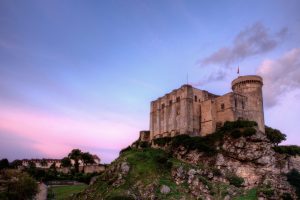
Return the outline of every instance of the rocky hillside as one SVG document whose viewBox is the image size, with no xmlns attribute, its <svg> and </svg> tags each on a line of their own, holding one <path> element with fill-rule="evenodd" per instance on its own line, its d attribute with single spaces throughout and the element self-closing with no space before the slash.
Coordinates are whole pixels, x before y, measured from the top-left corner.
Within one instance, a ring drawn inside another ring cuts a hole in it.
<svg viewBox="0 0 300 200">
<path fill-rule="evenodd" d="M 252 122 L 239 121 L 227 123 L 217 133 L 204 137 L 190 137 L 186 135 L 182 135 L 171 138 L 161 138 L 155 140 L 150 144 L 138 141 L 129 147 L 121 151 L 120 155 L 97 180 L 84 191 L 71 199 L 116 199 L 186 199 L 228 199 L 286 199 L 297 199 L 300 187 L 300 171 L 299 147 L 293 146 L 286 146 L 280 147 L 276 146 L 278 139 L 278 134 L 274 136 L 260 132 L 256 128 L 256 124 Z"/>
</svg>

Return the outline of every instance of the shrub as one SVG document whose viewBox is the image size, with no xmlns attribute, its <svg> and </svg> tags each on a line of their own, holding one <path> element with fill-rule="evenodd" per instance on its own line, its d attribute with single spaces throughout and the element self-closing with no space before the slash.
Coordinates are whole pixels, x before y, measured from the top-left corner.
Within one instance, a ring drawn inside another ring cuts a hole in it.
<svg viewBox="0 0 300 200">
<path fill-rule="evenodd" d="M 276 145 L 277 145 L 283 141 L 286 140 L 286 135 L 280 132 L 279 130 L 271 128 L 272 127 L 265 126 L 265 132 L 267 137 L 270 141 L 272 143 Z"/>
<path fill-rule="evenodd" d="M 221 170 L 217 168 L 213 168 L 212 171 L 214 175 L 214 176 L 218 176 L 218 177 L 222 176 L 222 174 Z"/>
<path fill-rule="evenodd" d="M 241 131 L 237 129 L 236 129 L 234 130 L 230 133 L 231 136 L 236 139 L 241 137 L 243 135 Z"/>
<path fill-rule="evenodd" d="M 162 147 L 163 146 L 164 146 L 169 143 L 172 139 L 171 137 L 164 137 L 162 138 L 158 138 L 153 140 L 154 144 L 155 144 Z"/>
<path fill-rule="evenodd" d="M 294 169 L 292 170 L 288 173 L 287 173 L 286 177 L 287 175 L 287 179 L 290 184 L 295 187 L 297 196 L 298 196 L 299 199 L 300 197 L 300 173 L 296 170 Z"/>
<path fill-rule="evenodd" d="M 234 174 L 228 174 L 230 175 L 226 175 L 228 176 L 226 177 L 228 181 L 229 181 L 231 185 L 233 185 L 237 187 L 241 187 L 244 182 L 244 179 L 243 178 L 238 176 Z"/>
<path fill-rule="evenodd" d="M 283 200 L 293 200 L 292 196 L 288 193 L 283 193 L 281 197 Z"/>
<path fill-rule="evenodd" d="M 249 128 L 245 128 L 245 130 L 243 132 L 243 136 L 245 137 L 249 137 L 255 134 L 256 133 L 256 129 L 252 127 L 247 127 Z"/>
<path fill-rule="evenodd" d="M 123 153 L 127 151 L 128 151 L 132 150 L 131 146 L 129 146 L 121 150 L 119 154 L 121 155 Z"/>
<path fill-rule="evenodd" d="M 26 173 L 15 170 L 3 170 L 1 176 L 2 174 L 3 179 L 5 180 L 4 185 L 1 185 L 2 189 L 4 189 L 3 196 L 7 197 L 3 199 L 11 199 L 18 200 L 31 199 L 35 196 L 38 191 L 38 185 L 36 181 Z"/>
<path fill-rule="evenodd" d="M 148 142 L 144 141 L 142 141 L 139 143 L 139 147 L 142 148 L 148 148 L 150 146 Z"/>
<path fill-rule="evenodd" d="M 238 120 L 236 121 L 231 121 L 233 122 L 226 121 L 221 129 L 222 130 L 226 131 L 231 130 L 238 128 L 242 128 L 251 127 L 257 126 L 257 123 L 254 121 L 242 120 Z"/>
<path fill-rule="evenodd" d="M 300 147 L 296 145 L 284 145 L 286 146 L 282 145 L 284 146 L 276 146 L 272 148 L 276 151 L 275 152 L 282 154 L 287 154 L 293 156 L 300 155 Z"/>
</svg>

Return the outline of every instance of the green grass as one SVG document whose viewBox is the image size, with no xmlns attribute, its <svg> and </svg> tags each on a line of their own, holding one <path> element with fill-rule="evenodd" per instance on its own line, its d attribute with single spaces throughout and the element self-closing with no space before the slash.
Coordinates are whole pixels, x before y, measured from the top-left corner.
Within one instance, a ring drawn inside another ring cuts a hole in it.
<svg viewBox="0 0 300 200">
<path fill-rule="evenodd" d="M 234 200 L 257 200 L 257 189 L 253 188 L 253 189 L 246 191 L 248 192 L 244 195 L 242 195 L 238 197 L 234 198 Z"/>
<path fill-rule="evenodd" d="M 55 200 L 62 200 L 66 199 L 71 196 L 70 195 L 78 193 L 84 190 L 87 186 L 88 185 L 66 185 L 62 186 L 52 186 L 51 188 L 54 194 L 55 198 Z"/>
</svg>

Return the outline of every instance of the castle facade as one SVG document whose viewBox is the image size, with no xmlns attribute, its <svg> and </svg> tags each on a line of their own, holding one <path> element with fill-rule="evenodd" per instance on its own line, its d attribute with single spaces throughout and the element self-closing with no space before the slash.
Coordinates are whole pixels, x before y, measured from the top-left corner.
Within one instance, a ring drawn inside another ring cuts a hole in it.
<svg viewBox="0 0 300 200">
<path fill-rule="evenodd" d="M 264 123 L 263 100 L 262 91 L 263 81 L 260 76 L 252 75 L 247 76 L 240 76 L 231 82 L 232 92 L 225 94 L 221 96 L 213 94 L 207 91 L 198 89 L 186 84 L 161 97 L 156 100 L 151 102 L 150 125 L 150 133 L 147 131 L 142 131 L 140 136 L 142 140 L 150 140 L 162 137 L 170 137 L 181 134 L 188 134 L 192 136 L 204 136 L 213 133 L 227 121 L 234 121 L 240 119 L 255 121 L 257 122 L 259 131 L 264 132 Z"/>
</svg>

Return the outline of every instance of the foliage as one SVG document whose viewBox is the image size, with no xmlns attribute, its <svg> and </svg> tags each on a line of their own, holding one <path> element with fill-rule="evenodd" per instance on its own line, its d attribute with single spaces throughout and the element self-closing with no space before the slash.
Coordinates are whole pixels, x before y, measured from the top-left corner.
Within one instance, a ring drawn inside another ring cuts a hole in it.
<svg viewBox="0 0 300 200">
<path fill-rule="evenodd" d="M 270 184 L 266 184 L 268 185 L 261 185 L 258 190 L 259 193 L 263 193 L 268 199 L 272 197 L 274 194 L 274 190 Z"/>
<path fill-rule="evenodd" d="M 233 130 L 230 134 L 232 137 L 236 139 L 241 137 L 243 134 L 239 129 L 234 129 L 236 130 Z"/>
<path fill-rule="evenodd" d="M 2 197 L 5 199 L 24 200 L 31 199 L 35 196 L 38 191 L 38 185 L 36 181 L 26 173 L 15 170 L 3 170 L 1 173 L 2 180 L 4 181 L 2 193 Z"/>
<path fill-rule="evenodd" d="M 151 145 L 147 142 L 145 141 L 140 141 L 139 143 L 139 147 L 142 148 L 147 148 Z"/>
<path fill-rule="evenodd" d="M 272 148 L 277 152 L 277 153 L 290 155 L 293 156 L 300 155 L 300 147 L 296 145 L 284 145 L 280 146 L 276 146 Z"/>
<path fill-rule="evenodd" d="M 283 193 L 281 197 L 282 199 L 283 200 L 293 200 L 292 196 L 288 193 Z"/>
<path fill-rule="evenodd" d="M 94 164 L 95 162 L 93 157 L 89 152 L 85 152 L 81 154 L 81 157 L 82 161 L 85 165 L 90 164 Z"/>
<path fill-rule="evenodd" d="M 161 147 L 166 145 L 167 144 L 171 142 L 172 138 L 170 137 L 165 137 L 161 138 L 157 138 L 153 140 L 153 143 L 156 145 L 161 146 Z"/>
<path fill-rule="evenodd" d="M 244 179 L 243 178 L 231 173 L 229 174 L 227 174 L 226 177 L 230 184 L 235 186 L 237 187 L 241 187 L 244 182 Z"/>
<path fill-rule="evenodd" d="M 9 168 L 9 163 L 8 159 L 5 158 L 5 159 L 0 160 L 0 170 L 3 169 Z"/>
<path fill-rule="evenodd" d="M 42 159 L 40 163 L 42 167 L 43 166 L 47 166 L 47 160 L 46 159 Z"/>
<path fill-rule="evenodd" d="M 172 146 L 172 148 L 176 148 L 180 146 L 181 146 L 185 147 L 188 151 L 191 150 L 197 150 L 200 152 L 204 152 L 211 155 L 216 153 L 216 150 L 214 146 L 215 138 L 211 137 L 211 135 L 204 137 L 191 137 L 188 135 L 181 135 L 174 137 L 171 144 Z"/>
<path fill-rule="evenodd" d="M 255 129 L 252 127 L 248 127 L 244 129 L 243 134 L 244 137 L 249 137 L 255 134 L 256 133 L 256 129 Z"/>
<path fill-rule="evenodd" d="M 234 198 L 233 200 L 257 200 L 257 190 L 258 189 L 254 188 L 249 190 L 246 192 L 246 194 L 239 196 Z"/>
<path fill-rule="evenodd" d="M 79 149 L 73 149 L 68 155 L 69 158 L 74 160 L 75 164 L 74 162 L 75 172 L 77 172 L 78 174 L 79 170 L 79 160 L 81 159 L 82 151 Z"/>
<path fill-rule="evenodd" d="M 14 160 L 14 161 L 10 163 L 10 166 L 13 168 L 19 168 L 17 167 L 22 166 L 22 161 L 20 160 Z"/>
<path fill-rule="evenodd" d="M 71 161 L 69 157 L 64 157 L 61 161 L 61 166 L 64 167 L 71 167 L 72 166 Z"/>
<path fill-rule="evenodd" d="M 272 127 L 265 126 L 265 132 L 267 137 L 270 141 L 272 143 L 276 145 L 277 145 L 283 141 L 287 140 L 286 139 L 286 135 L 280 132 L 279 130 L 271 128 Z"/>
<path fill-rule="evenodd" d="M 291 170 L 288 174 L 287 172 L 287 179 L 289 183 L 295 187 L 297 196 L 298 196 L 299 199 L 300 197 L 300 173 L 295 169 Z"/>
<path fill-rule="evenodd" d="M 222 128 L 221 126 L 221 130 L 225 131 L 229 131 L 237 128 L 244 128 L 257 126 L 257 123 L 254 121 L 240 120 L 236 120 L 238 121 L 226 121 L 223 126 Z"/>
<path fill-rule="evenodd" d="M 132 150 L 131 146 L 129 146 L 121 150 L 119 154 L 121 155 L 123 153 L 127 151 L 128 151 Z"/>
</svg>

